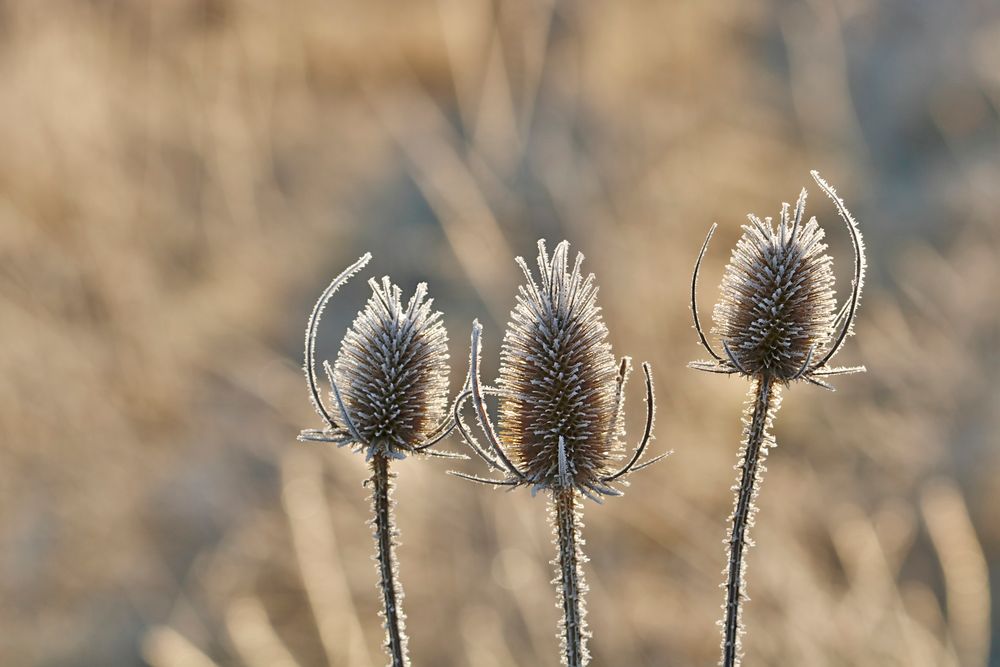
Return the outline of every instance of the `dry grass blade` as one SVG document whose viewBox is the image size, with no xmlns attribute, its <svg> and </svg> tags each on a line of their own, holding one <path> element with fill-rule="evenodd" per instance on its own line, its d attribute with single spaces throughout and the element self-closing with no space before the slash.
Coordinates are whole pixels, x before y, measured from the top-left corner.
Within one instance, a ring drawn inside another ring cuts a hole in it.
<svg viewBox="0 0 1000 667">
<path fill-rule="evenodd" d="M 290 455 L 282 468 L 282 499 L 292 534 L 295 557 L 323 646 L 328 664 L 344 663 L 368 667 L 373 664 L 355 607 L 348 582 L 338 561 L 337 543 L 327 500 L 323 491 L 322 470 L 315 456 L 301 451 Z"/>
<path fill-rule="evenodd" d="M 226 624 L 227 630 L 246 667 L 300 667 L 279 636 L 271 623 L 266 610 L 259 599 L 248 597 L 233 601 L 226 612 Z"/>
<path fill-rule="evenodd" d="M 921 508 L 940 561 L 945 580 L 949 630 L 962 667 L 977 667 L 988 662 L 990 647 L 990 628 L 991 610 L 988 566 L 961 493 L 951 483 L 940 481 L 927 486 L 921 497 Z"/>
<path fill-rule="evenodd" d="M 388 133 L 398 144 L 409 162 L 414 180 L 434 212 L 459 263 L 470 281 L 486 304 L 493 305 L 492 288 L 503 274 L 502 259 L 513 254 L 480 183 L 455 142 L 449 140 L 451 130 L 432 100 L 415 86 L 406 90 L 406 114 L 401 112 L 398 100 L 388 99 L 382 91 L 368 90 L 369 101 Z M 411 132 L 414 122 L 425 128 L 421 133 Z"/>
<path fill-rule="evenodd" d="M 156 628 L 145 638 L 142 648 L 144 657 L 152 667 L 218 667 L 220 666 L 182 635 L 172 628 L 164 626 Z"/>
</svg>

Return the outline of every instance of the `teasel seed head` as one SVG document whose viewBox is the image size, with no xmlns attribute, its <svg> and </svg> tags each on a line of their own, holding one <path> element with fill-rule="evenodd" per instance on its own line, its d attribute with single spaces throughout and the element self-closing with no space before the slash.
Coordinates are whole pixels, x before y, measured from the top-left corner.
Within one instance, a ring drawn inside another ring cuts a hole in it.
<svg viewBox="0 0 1000 667">
<path fill-rule="evenodd" d="M 373 293 L 344 336 L 335 364 L 323 363 L 332 391 L 330 398 L 333 409 L 327 409 L 316 388 L 315 359 L 315 338 L 320 316 L 331 295 L 367 262 L 371 255 L 366 255 L 331 284 L 315 306 L 306 335 L 306 374 L 317 410 L 327 422 L 326 429 L 302 431 L 299 440 L 328 441 L 365 451 L 368 457 L 380 452 L 394 458 L 404 458 L 407 452 L 423 452 L 450 432 L 454 424 L 449 418 L 447 401 L 449 362 L 446 331 L 439 312 L 432 310 L 432 300 L 427 298 L 427 285 L 421 282 L 404 307 L 401 289 L 386 276 L 380 281 L 368 280 Z"/>
<path fill-rule="evenodd" d="M 748 533 L 754 522 L 756 499 L 764 469 L 763 462 L 774 441 L 769 429 L 779 404 L 781 387 L 799 379 L 831 389 L 823 377 L 865 371 L 864 367 L 832 368 L 826 364 L 837 354 L 852 331 L 867 266 L 859 227 L 834 189 L 813 170 L 812 177 L 831 200 L 846 223 L 855 253 L 852 293 L 838 313 L 835 303 L 832 261 L 825 253 L 824 234 L 814 217 L 803 223 L 807 192 L 803 188 L 793 212 L 787 203 L 782 206 L 777 228 L 769 217 L 763 221 L 751 214 L 722 280 L 721 297 L 714 311 L 715 325 L 713 332 L 720 340 L 725 355 L 718 354 L 703 333 L 697 309 L 697 282 L 700 266 L 716 226 L 712 227 L 699 253 L 691 282 L 691 305 L 694 325 L 701 343 L 713 360 L 690 363 L 694 369 L 723 374 L 739 374 L 752 379 L 750 408 L 744 419 L 744 440 L 740 452 L 739 475 L 729 529 L 722 645 L 721 667 L 739 667 L 742 651 L 742 604 L 746 596 L 745 552 L 752 543 Z"/>
<path fill-rule="evenodd" d="M 741 367 L 750 375 L 770 374 L 783 380 L 795 377 L 806 358 L 818 350 L 824 352 L 832 336 L 836 305 L 833 284 L 832 258 L 824 253 L 827 247 L 822 241 L 824 233 L 814 217 L 795 231 L 783 219 L 776 230 L 768 217 L 765 222 L 751 214 L 751 224 L 743 226 L 744 233 L 733 252 L 722 282 L 721 297 L 714 310 L 715 327 L 713 331 L 729 348 Z"/>
<path fill-rule="evenodd" d="M 424 452 L 432 456 L 461 459 L 465 456 L 428 450 L 452 431 L 456 422 L 447 414 L 448 364 L 447 336 L 439 312 L 432 311 L 425 284 L 419 284 L 405 308 L 401 300 L 402 291 L 385 276 L 381 282 L 368 281 L 373 293 L 344 336 L 335 365 L 322 363 L 332 389 L 333 410 L 324 402 L 318 386 L 316 368 L 316 339 L 321 316 L 334 293 L 371 260 L 368 252 L 331 282 L 321 295 L 308 320 L 305 337 L 305 373 L 312 403 L 327 425 L 322 429 L 302 430 L 298 440 L 331 442 L 365 452 L 372 472 L 367 484 L 372 490 L 373 530 L 385 633 L 384 646 L 392 667 L 409 667 L 402 590 L 398 575 L 397 547 L 392 492 L 394 474 L 390 472 L 390 460 L 405 458 L 405 454 Z"/>
<path fill-rule="evenodd" d="M 381 447 L 393 454 L 405 452 L 425 441 L 446 414 L 449 371 L 447 337 L 440 312 L 432 311 L 425 284 L 420 283 L 404 309 L 400 289 L 385 276 L 380 284 L 373 279 L 368 281 L 373 293 L 344 337 L 334 368 L 334 376 L 347 414 L 353 423 L 356 437 L 369 448 Z"/>
<path fill-rule="evenodd" d="M 645 433 L 628 461 L 617 470 L 612 469 L 623 451 L 623 390 L 631 369 L 628 356 L 616 364 L 608 339 L 608 331 L 596 301 L 598 291 L 593 274 L 582 275 L 583 255 L 578 253 L 570 268 L 568 241 L 559 242 L 550 257 L 543 239 L 538 242 L 538 280 L 521 257 L 515 259 L 525 275 L 502 343 L 499 376 L 496 388 L 482 385 L 479 375 L 481 326 L 475 321 L 471 338 L 470 364 L 466 387 L 453 406 L 457 426 L 475 453 L 504 478 L 492 479 L 452 473 L 477 482 L 505 487 L 530 486 L 533 494 L 540 489 L 549 491 L 557 550 L 555 583 L 563 616 L 560 626 L 563 666 L 586 667 L 590 659 L 587 642 L 590 635 L 586 621 L 583 540 L 581 533 L 580 495 L 600 503 L 603 496 L 622 494 L 613 484 L 627 475 L 663 459 L 663 455 L 638 465 L 652 434 L 655 406 L 650 366 L 643 363 L 647 401 Z M 461 419 L 462 404 L 471 397 L 479 425 L 488 442 L 482 446 Z M 499 434 L 494 429 L 484 398 L 488 395 L 499 397 Z"/>
<path fill-rule="evenodd" d="M 508 476 L 503 480 L 473 480 L 509 486 L 524 484 L 539 489 L 576 489 L 597 501 L 603 495 L 621 495 L 609 484 L 662 458 L 636 465 L 651 437 L 655 407 L 650 367 L 643 363 L 647 393 L 647 418 L 644 436 L 627 465 L 616 471 L 612 468 L 622 456 L 624 431 L 623 389 L 631 369 L 629 357 L 616 364 L 608 338 L 608 331 L 596 301 L 598 291 L 593 274 L 582 275 L 583 255 L 578 253 L 571 267 L 569 263 L 569 243 L 563 240 L 549 256 L 544 240 L 538 242 L 538 280 L 521 257 L 515 258 L 527 281 L 520 287 L 502 345 L 499 378 L 496 388 L 481 386 L 478 369 L 481 328 L 477 321 L 473 327 L 469 388 L 455 405 L 456 418 L 466 398 L 472 398 L 489 447 L 483 447 L 459 421 L 463 436 L 486 463 Z M 494 430 L 482 399 L 486 394 L 499 396 L 499 434 Z"/>
<path fill-rule="evenodd" d="M 851 296 L 838 313 L 834 289 L 832 258 L 825 253 L 824 232 L 814 217 L 803 223 L 807 192 L 803 188 L 793 212 L 788 203 L 783 204 L 777 226 L 769 216 L 763 220 L 752 214 L 733 252 L 722 281 L 720 298 L 713 311 L 715 323 L 712 332 L 722 345 L 724 354 L 717 354 L 702 332 L 695 302 L 698 270 L 715 227 L 709 233 L 698 259 L 692 283 L 692 308 L 695 325 L 702 343 L 715 361 L 693 362 L 691 367 L 701 370 L 759 378 L 766 376 L 784 384 L 799 379 L 830 388 L 821 377 L 863 371 L 863 367 L 831 368 L 826 364 L 840 349 L 846 337 L 852 334 L 866 266 L 863 243 L 856 223 L 834 190 L 816 172 L 812 172 L 814 179 L 835 204 L 847 224 L 855 251 L 855 269 Z"/>
<path fill-rule="evenodd" d="M 528 282 L 521 287 L 503 340 L 498 385 L 501 391 L 499 414 L 499 433 L 510 448 L 515 462 L 531 477 L 555 487 L 560 473 L 560 443 L 562 439 L 568 473 L 576 483 L 591 482 L 609 473 L 623 430 L 617 387 L 618 367 L 607 339 L 609 334 L 596 301 L 598 291 L 593 274 L 584 277 L 579 270 L 583 257 L 579 253 L 571 271 L 567 265 L 568 244 L 564 242 L 557 246 L 550 261 L 543 244 L 539 245 L 538 263 L 540 284 L 536 283 L 522 258 L 519 262 Z"/>
</svg>

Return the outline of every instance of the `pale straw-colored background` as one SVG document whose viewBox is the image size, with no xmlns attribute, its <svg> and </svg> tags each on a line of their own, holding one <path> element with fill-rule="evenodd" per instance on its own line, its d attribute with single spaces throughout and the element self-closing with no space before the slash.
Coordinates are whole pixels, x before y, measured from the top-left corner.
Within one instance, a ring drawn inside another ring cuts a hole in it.
<svg viewBox="0 0 1000 667">
<path fill-rule="evenodd" d="M 867 235 L 871 271 L 856 330 L 840 360 L 868 364 L 868 375 L 838 378 L 836 394 L 797 385 L 782 403 L 749 560 L 748 666 L 1000 666 L 1000 626 L 989 610 L 1000 589 L 1000 392 L 997 385 L 1000 335 L 1000 6 L 972 1 L 647 2 L 240 0 L 21 0 L 0 3 L 0 662 L 20 666 L 382 665 L 362 457 L 294 441 L 299 428 L 318 427 L 299 369 L 304 318 L 324 283 L 367 249 L 376 255 L 364 276 L 391 274 L 407 293 L 425 279 L 449 329 L 458 388 L 473 316 L 484 321 L 486 375 L 492 379 L 518 276 L 513 255 L 533 256 L 537 238 L 569 239 L 596 273 L 615 351 L 653 362 L 660 405 L 653 449 L 677 451 L 668 461 L 635 477 L 625 497 L 585 508 L 594 666 L 705 666 L 716 661 L 724 537 L 746 382 L 686 370 L 701 354 L 689 322 L 687 282 L 702 237 L 713 220 L 721 225 L 704 267 L 701 308 L 708 318 L 721 271 L 747 212 L 772 215 L 820 170 L 845 196 Z M 398 467 L 402 570 L 414 665 L 494 667 L 556 665 L 556 620 L 544 499 L 473 486 L 445 475 L 446 462 L 409 460 Z M 328 359 L 368 290 L 358 279 L 335 300 L 321 333 L 320 354 Z M 829 232 L 843 295 L 851 261 L 844 226 L 814 186 L 809 206 Z M 630 436 L 642 420 L 641 382 L 629 388 Z"/>
</svg>

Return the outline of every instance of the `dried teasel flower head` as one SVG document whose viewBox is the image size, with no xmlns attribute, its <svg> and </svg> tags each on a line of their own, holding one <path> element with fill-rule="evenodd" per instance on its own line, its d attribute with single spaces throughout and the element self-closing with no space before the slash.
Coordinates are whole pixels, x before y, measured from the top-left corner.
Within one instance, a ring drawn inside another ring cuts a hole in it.
<svg viewBox="0 0 1000 667">
<path fill-rule="evenodd" d="M 512 452 L 513 459 L 528 476 L 554 486 L 560 471 L 560 451 L 564 452 L 569 475 L 577 484 L 586 484 L 610 473 L 610 466 L 624 428 L 617 389 L 618 367 L 608 342 L 608 331 L 596 302 L 598 289 L 592 274 L 584 278 L 579 269 L 583 254 L 578 254 L 571 272 L 567 265 L 568 243 L 558 244 L 550 261 L 543 243 L 539 245 L 539 285 L 522 258 L 516 258 L 528 281 L 519 291 L 503 341 L 498 386 L 500 390 L 499 433 Z"/>
<path fill-rule="evenodd" d="M 647 390 L 647 420 L 645 434 L 630 461 L 618 471 L 613 469 L 623 453 L 623 389 L 631 367 L 627 357 L 616 363 L 608 340 L 608 331 L 596 302 L 598 289 L 593 275 L 581 273 L 583 254 L 578 254 L 570 267 L 568 241 L 558 244 L 550 257 L 544 241 L 538 241 L 538 280 L 521 257 L 515 259 L 525 275 L 525 284 L 521 284 L 502 345 L 498 387 L 481 387 L 478 376 L 480 325 L 476 322 L 473 329 L 469 396 L 473 398 L 479 420 L 491 448 L 481 447 L 459 422 L 469 444 L 494 468 L 506 474 L 505 485 L 529 484 L 535 489 L 575 488 L 596 500 L 602 495 L 620 494 L 608 484 L 645 465 L 635 466 L 650 438 L 655 407 L 649 365 L 643 364 Z M 482 399 L 490 393 L 499 396 L 499 435 L 494 431 Z"/>
<path fill-rule="evenodd" d="M 335 386 L 341 392 L 345 414 L 349 415 L 357 438 L 371 447 L 381 445 L 391 452 L 403 452 L 426 440 L 446 413 L 449 369 L 447 339 L 440 312 L 431 310 L 432 300 L 428 299 L 426 285 L 421 282 L 405 307 L 401 301 L 401 290 L 385 276 L 380 284 L 373 279 L 369 281 L 373 294 L 344 337 L 334 368 Z"/>
<path fill-rule="evenodd" d="M 372 295 L 345 335 L 333 369 L 327 361 L 324 365 L 332 390 L 331 398 L 336 410 L 326 408 L 316 387 L 315 366 L 315 344 L 316 328 L 326 303 L 336 289 L 367 262 L 370 255 L 366 255 L 334 281 L 316 304 L 306 336 L 306 372 L 315 407 L 329 425 L 321 431 L 304 430 L 299 439 L 329 441 L 363 450 L 370 457 L 378 451 L 395 458 L 403 458 L 407 452 L 422 452 L 445 436 L 451 429 L 447 401 L 449 362 L 446 331 L 439 312 L 432 310 L 432 300 L 427 298 L 427 286 L 421 282 L 404 307 L 401 289 L 384 276 L 381 282 L 369 279 Z"/>
<path fill-rule="evenodd" d="M 721 341 L 724 355 L 716 354 L 702 332 L 695 302 L 698 269 L 715 227 L 709 233 L 698 259 L 692 283 L 692 307 L 698 334 L 714 361 L 692 363 L 693 368 L 714 372 L 768 378 L 783 383 L 801 379 L 830 388 L 820 377 L 859 371 L 864 368 L 828 368 L 827 363 L 840 349 L 852 329 L 864 279 L 865 263 L 864 247 L 857 225 L 836 193 L 816 172 L 811 172 L 817 183 L 833 201 L 847 224 L 855 251 L 855 269 L 852 294 L 838 314 L 835 297 L 832 259 L 825 253 L 824 232 L 814 217 L 803 223 L 807 192 L 803 188 L 793 212 L 787 202 L 783 205 L 777 227 L 769 217 L 763 220 L 752 214 L 725 270 L 720 298 L 713 312 L 715 323 L 712 333 Z"/>
<path fill-rule="evenodd" d="M 373 293 L 345 335 L 335 365 L 322 363 L 332 389 L 333 411 L 326 406 L 317 383 L 315 349 L 318 328 L 324 309 L 335 292 L 372 259 L 367 253 L 332 281 L 315 304 L 307 325 L 305 337 L 305 371 L 312 404 L 326 423 L 326 428 L 301 431 L 298 440 L 328 442 L 364 451 L 371 468 L 372 525 L 385 631 L 385 649 L 393 667 L 410 666 L 402 605 L 403 593 L 399 580 L 392 487 L 395 475 L 390 472 L 390 461 L 417 452 L 448 458 L 466 457 L 428 449 L 446 436 L 455 427 L 447 409 L 448 367 L 447 336 L 439 312 L 432 311 L 425 284 L 420 284 L 404 307 L 400 288 L 386 278 L 368 281 Z"/>
<path fill-rule="evenodd" d="M 825 351 L 832 337 L 836 305 L 833 283 L 832 258 L 825 253 L 824 232 L 814 217 L 803 225 L 789 219 L 787 205 L 775 230 L 770 217 L 763 221 L 753 214 L 734 250 L 722 282 L 720 299 L 714 310 L 715 327 L 713 331 L 737 360 L 740 367 L 752 375 L 767 373 L 786 380 L 796 376 L 805 362 L 816 351 Z"/>
<path fill-rule="evenodd" d="M 740 450 L 739 475 L 727 539 L 727 564 L 724 584 L 725 594 L 721 666 L 738 667 L 741 661 L 743 628 L 742 605 L 746 598 L 745 553 L 751 543 L 748 531 L 754 525 L 755 503 L 768 451 L 775 443 L 769 429 L 779 405 L 781 386 L 800 379 L 831 389 L 824 377 L 863 371 L 864 367 L 834 368 L 826 366 L 852 332 L 865 272 L 864 248 L 858 226 L 833 188 L 813 170 L 814 180 L 834 203 L 848 227 L 855 253 L 853 284 L 850 296 L 838 314 L 833 289 L 832 260 L 824 254 L 823 232 L 814 218 L 803 224 L 806 193 L 803 189 L 792 214 L 787 203 L 783 205 L 777 227 L 752 215 L 726 269 L 716 310 L 714 332 L 721 340 L 725 356 L 718 354 L 707 340 L 700 325 L 696 300 L 697 274 L 715 228 L 714 224 L 703 245 L 692 276 L 691 303 L 694 325 L 703 346 L 715 360 L 691 363 L 692 368 L 721 374 L 739 374 L 752 379 L 751 399 L 744 417 L 743 443 Z"/>
<path fill-rule="evenodd" d="M 468 384 L 454 405 L 455 422 L 469 445 L 502 479 L 488 479 L 457 473 L 452 474 L 486 484 L 511 487 L 525 486 L 550 492 L 550 516 L 558 554 L 555 560 L 558 604 L 564 611 L 560 627 L 562 664 L 568 667 L 585 667 L 589 662 L 584 577 L 579 493 L 599 503 L 603 496 L 622 494 L 613 484 L 628 474 L 655 463 L 663 456 L 638 464 L 651 437 L 655 408 L 650 366 L 643 363 L 647 401 L 644 436 L 625 465 L 613 470 L 623 453 L 623 390 L 631 368 L 627 356 L 616 365 L 608 339 L 608 331 L 596 302 L 598 292 L 593 274 L 582 275 L 583 254 L 578 254 L 570 267 L 568 242 L 562 241 L 549 256 L 544 240 L 538 242 L 538 279 L 520 256 L 516 260 L 526 279 L 520 287 L 502 345 L 498 387 L 482 386 L 479 376 L 481 325 L 473 323 Z M 480 444 L 461 420 L 461 407 L 467 398 L 472 398 L 480 428 L 487 439 L 487 447 Z M 488 394 L 499 397 L 499 436 L 494 429 L 483 398 Z"/>
</svg>

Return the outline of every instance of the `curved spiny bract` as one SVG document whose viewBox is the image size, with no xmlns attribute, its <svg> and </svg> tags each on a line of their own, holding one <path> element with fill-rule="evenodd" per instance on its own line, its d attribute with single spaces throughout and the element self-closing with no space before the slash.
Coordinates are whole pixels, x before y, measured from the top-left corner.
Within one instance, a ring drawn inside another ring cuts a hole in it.
<svg viewBox="0 0 1000 667">
<path fill-rule="evenodd" d="M 698 272 L 715 228 L 714 224 L 699 253 L 692 278 L 691 301 L 693 319 L 701 344 L 713 359 L 690 363 L 692 368 L 713 373 L 746 375 L 753 383 L 740 454 L 740 474 L 728 536 L 721 666 L 736 667 L 741 661 L 742 603 L 745 597 L 745 553 L 756 510 L 755 505 L 765 457 L 774 440 L 768 431 L 779 404 L 779 388 L 798 379 L 830 389 L 823 377 L 864 371 L 864 367 L 834 368 L 826 366 L 852 332 L 866 267 L 863 242 L 857 224 L 836 192 L 814 171 L 812 177 L 833 202 L 847 225 L 855 255 L 851 295 L 838 313 L 833 287 L 832 259 L 825 254 L 824 233 L 814 218 L 803 223 L 807 192 L 803 189 L 794 208 L 784 203 L 776 226 L 751 214 L 723 276 L 720 299 L 713 312 L 715 323 L 714 331 L 725 354 L 717 353 L 703 333 L 696 303 Z"/>
<path fill-rule="evenodd" d="M 372 523 L 386 640 L 384 645 L 392 667 L 407 667 L 409 662 L 396 554 L 390 462 L 412 452 L 449 457 L 447 453 L 427 451 L 454 429 L 455 422 L 449 417 L 447 407 L 448 362 L 447 337 L 439 312 L 432 312 L 425 285 L 420 283 L 404 308 L 400 289 L 386 277 L 380 283 L 370 279 L 372 295 L 344 337 L 335 364 L 322 363 L 331 387 L 331 405 L 323 403 L 316 376 L 315 344 L 320 318 L 332 294 L 371 259 L 368 253 L 334 280 L 321 296 L 313 310 L 306 329 L 305 366 L 311 401 L 326 423 L 325 428 L 304 430 L 299 436 L 301 441 L 329 442 L 363 451 L 371 464 Z"/>
<path fill-rule="evenodd" d="M 337 290 L 366 265 L 371 259 L 371 253 L 365 253 L 354 263 L 348 267 L 330 283 L 316 302 L 309 318 L 305 334 L 304 368 L 310 393 L 310 399 L 314 408 L 324 419 L 329 430 L 334 430 L 338 428 L 336 420 L 324 404 L 319 390 L 316 374 L 315 350 L 318 327 L 327 304 Z"/>
</svg>

